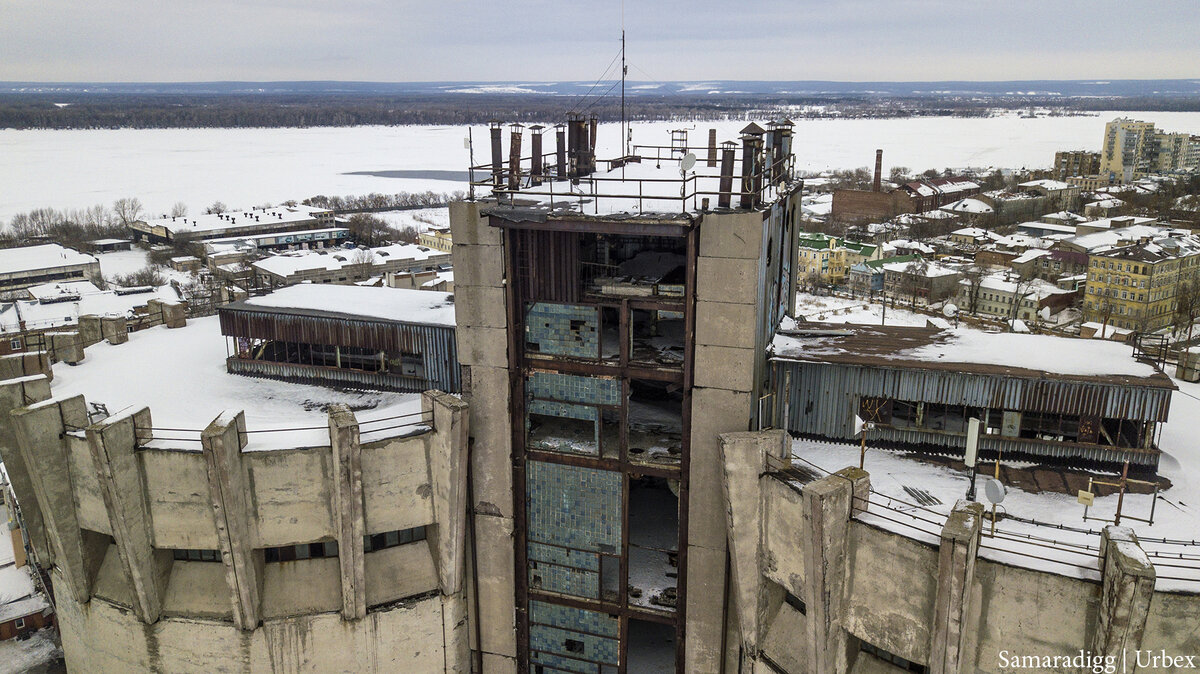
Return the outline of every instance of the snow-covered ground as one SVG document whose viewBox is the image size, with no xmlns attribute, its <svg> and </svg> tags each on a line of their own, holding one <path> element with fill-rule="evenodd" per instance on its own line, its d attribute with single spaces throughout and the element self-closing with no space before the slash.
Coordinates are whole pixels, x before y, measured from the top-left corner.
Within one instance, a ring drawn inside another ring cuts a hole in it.
<svg viewBox="0 0 1200 674">
<path fill-rule="evenodd" d="M 420 395 L 385 392 L 348 392 L 226 373 L 226 340 L 221 334 L 217 316 L 189 320 L 186 327 L 172 330 L 161 326 L 130 334 L 128 343 L 115 346 L 102 342 L 87 349 L 85 360 L 74 368 L 63 363 L 55 364 L 52 394 L 59 399 L 82 394 L 89 403 L 103 403 L 112 415 L 130 407 L 149 406 L 155 428 L 202 429 L 225 410 L 244 410 L 248 430 L 302 428 L 310 430 L 250 434 L 248 450 L 328 445 L 326 407 L 333 403 L 345 403 L 355 410 L 360 423 L 420 411 Z M 369 432 L 372 427 L 380 429 L 406 421 L 400 420 L 362 428 L 363 441 L 404 434 L 413 428 L 389 430 L 383 436 Z M 170 447 L 199 450 L 199 442 L 167 442 Z M 199 434 L 172 432 L 161 436 L 198 438 Z"/>
<path fill-rule="evenodd" d="M 63 657 L 62 649 L 55 643 L 51 630 L 47 628 L 34 633 L 29 639 L 23 641 L 13 640 L 0 641 L 0 674 L 27 674 L 40 672 L 65 671 L 57 661 Z"/>
<path fill-rule="evenodd" d="M 100 263 L 102 275 L 108 280 L 118 275 L 127 275 L 135 273 L 149 266 L 146 250 L 135 247 L 128 251 L 117 251 L 94 254 Z M 191 281 L 192 277 L 190 273 L 176 271 L 167 267 L 160 266 L 157 271 L 166 279 L 187 283 Z"/>
<path fill-rule="evenodd" d="M 1200 592 L 1200 460 L 1200 445 L 1196 444 L 1195 420 L 1200 418 L 1200 384 L 1175 381 L 1181 389 L 1172 398 L 1169 422 L 1164 427 L 1159 444 L 1163 452 L 1158 473 L 1171 481 L 1171 488 L 1160 493 L 1152 525 L 1126 519 L 1121 522 L 1135 531 L 1153 562 L 1190 567 L 1159 566 L 1157 589 Z M 1003 518 L 997 525 L 997 538 L 984 537 L 982 545 L 1005 550 L 980 549 L 984 558 L 1079 577 L 1097 579 L 1096 560 L 1101 522 L 1083 519 L 1083 508 L 1073 495 L 1046 492 L 1035 494 L 1010 486 L 1001 512 L 1045 523 L 1038 525 Z M 932 543 L 956 500 L 966 496 L 968 474 L 944 466 L 921 462 L 897 452 L 870 449 L 870 434 L 865 465 L 875 492 L 870 509 L 881 516 L 862 515 L 865 522 Z M 859 464 L 859 445 L 795 439 L 792 450 L 800 465 L 832 471 Z M 1150 494 L 1128 494 L 1124 496 L 1123 514 L 1148 519 L 1152 502 Z M 1097 496 L 1089 516 L 1111 518 L 1116 510 L 1118 495 Z M 942 504 L 918 508 L 905 486 L 927 491 Z M 984 504 L 983 483 L 990 475 L 990 464 L 981 461 L 978 497 Z M 1169 580 L 1161 576 L 1172 576 L 1194 580 Z M 1057 560 L 1036 559 L 1027 555 Z M 1192 545 L 1176 544 L 1182 540 Z"/>
<path fill-rule="evenodd" d="M 424 232 L 435 226 L 440 227 L 449 227 L 449 207 L 432 208 L 378 212 L 371 214 L 382 219 L 392 227 L 399 230 L 410 226 L 415 228 L 420 232 Z"/>
<path fill-rule="evenodd" d="M 844 323 L 873 325 L 906 326 L 925 326 L 931 317 L 926 315 L 912 312 L 898 306 L 894 307 L 890 306 L 886 309 L 886 322 L 883 307 L 880 303 L 871 303 L 864 299 L 853 299 L 837 296 L 824 296 L 805 293 L 797 293 L 797 314 L 812 322 Z"/>
<path fill-rule="evenodd" d="M 468 128 L 461 126 L 364 127 L 245 129 L 0 130 L 0 182 L 6 193 L 0 205 L 0 222 L 7 222 L 13 214 L 41 207 L 81 208 L 125 197 L 139 197 L 151 215 L 163 214 L 178 200 L 197 213 L 217 199 L 238 208 L 323 194 L 328 195 L 464 190 L 463 181 L 417 177 L 391 178 L 354 172 L 389 171 L 465 171 L 470 160 L 463 143 Z M 1200 112 L 1104 112 L 1095 116 L 1021 118 L 1014 114 L 985 118 L 825 119 L 799 121 L 795 128 L 797 167 L 808 171 L 868 166 L 876 148 L 884 149 L 885 168 L 901 164 L 915 170 L 951 167 L 1049 167 L 1055 151 L 1067 148 L 1099 148 L 1105 122 L 1122 115 L 1155 123 L 1170 131 L 1200 132 Z M 691 123 L 661 122 L 632 125 L 634 143 L 666 145 L 670 128 L 691 128 L 690 142 L 699 146 L 706 142 L 706 129 L 716 126 L 722 139 L 736 138 L 745 121 Z M 615 156 L 620 140 L 616 124 L 603 124 L 599 133 L 599 155 Z M 477 163 L 485 162 L 486 127 L 473 128 Z"/>
</svg>

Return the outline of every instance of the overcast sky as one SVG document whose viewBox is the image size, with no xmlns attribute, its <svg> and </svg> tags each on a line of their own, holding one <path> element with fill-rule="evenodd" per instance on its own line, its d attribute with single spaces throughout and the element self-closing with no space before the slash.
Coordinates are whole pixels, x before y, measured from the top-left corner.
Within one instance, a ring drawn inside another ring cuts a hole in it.
<svg viewBox="0 0 1200 674">
<path fill-rule="evenodd" d="M 84 81 L 343 80 L 376 81 L 540 81 L 596 79 L 618 49 L 621 20 L 620 0 L 433 0 L 0 0 L 0 81 Z M 628 3 L 625 12 L 632 80 L 820 80 L 887 81 L 1125 78 L 1200 78 L 1200 3 L 1195 0 L 999 0 L 646 0 Z"/>
</svg>

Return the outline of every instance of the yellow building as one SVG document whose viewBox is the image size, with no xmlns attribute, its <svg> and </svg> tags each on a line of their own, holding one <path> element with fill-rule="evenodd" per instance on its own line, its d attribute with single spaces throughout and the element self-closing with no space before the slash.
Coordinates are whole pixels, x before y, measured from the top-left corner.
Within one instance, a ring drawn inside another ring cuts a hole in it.
<svg viewBox="0 0 1200 674">
<path fill-rule="evenodd" d="M 1115 327 L 1147 332 L 1162 329 L 1172 325 L 1179 288 L 1182 283 L 1200 281 L 1200 239 L 1192 235 L 1180 236 L 1144 237 L 1136 242 L 1124 243 L 1094 251 L 1089 257 L 1089 268 L 1084 306 L 1084 321 L 1102 323 Z"/>
<path fill-rule="evenodd" d="M 1127 183 L 1152 173 L 1164 173 L 1197 169 L 1198 163 L 1193 138 L 1190 134 L 1168 132 L 1157 129 L 1153 123 L 1119 118 L 1106 124 L 1098 178 L 1106 179 L 1111 176 L 1116 183 Z"/>
<path fill-rule="evenodd" d="M 450 227 L 434 227 L 419 234 L 419 245 L 446 252 L 452 252 L 452 241 Z"/>
<path fill-rule="evenodd" d="M 880 251 L 877 245 L 842 240 L 828 235 L 817 233 L 804 233 L 799 239 L 799 253 L 800 279 L 819 278 L 821 282 L 836 285 L 844 284 L 850 269 L 861 262 L 877 259 Z"/>
</svg>

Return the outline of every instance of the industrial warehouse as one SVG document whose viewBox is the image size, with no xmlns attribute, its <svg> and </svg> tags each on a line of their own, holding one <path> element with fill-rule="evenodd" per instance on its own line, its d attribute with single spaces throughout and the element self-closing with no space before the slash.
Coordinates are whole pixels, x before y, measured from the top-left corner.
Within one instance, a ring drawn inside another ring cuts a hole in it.
<svg viewBox="0 0 1200 674">
<path fill-rule="evenodd" d="M 34 556 L 53 582 L 67 663 L 85 671 L 356 671 L 590 673 L 693 672 L 998 672 L 997 650 L 1120 653 L 1123 649 L 1194 650 L 1200 614 L 1200 567 L 1192 562 L 1200 519 L 1188 505 L 1200 471 L 1178 419 L 1200 412 L 1171 379 L 1125 344 L 945 327 L 853 326 L 801 321 L 796 307 L 802 183 L 794 168 L 792 121 L 748 123 L 735 140 L 682 128 L 653 144 L 630 144 L 611 160 L 596 157 L 597 120 L 576 115 L 553 131 L 553 151 L 543 151 L 545 128 L 492 124 L 490 163 L 471 167 L 474 196 L 450 205 L 455 293 L 302 283 L 223 306 L 218 317 L 183 319 L 76 349 L 68 363 L 12 361 L 0 386 L 0 448 Z M 1089 472 L 1086 495 L 995 482 L 975 496 L 975 474 L 1052 467 Z M 965 424 L 980 418 L 979 462 L 965 469 L 937 457 L 967 458 Z"/>
</svg>

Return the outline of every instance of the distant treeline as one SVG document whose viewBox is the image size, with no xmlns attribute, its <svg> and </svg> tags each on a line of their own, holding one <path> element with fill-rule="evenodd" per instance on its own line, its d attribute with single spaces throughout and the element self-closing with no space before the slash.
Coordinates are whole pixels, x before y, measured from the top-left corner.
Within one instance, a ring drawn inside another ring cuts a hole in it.
<svg viewBox="0 0 1200 674">
<path fill-rule="evenodd" d="M 22 93 L 0 95 L 0 128 L 31 129 L 300 127 L 409 124 L 440 125 L 482 124 L 494 119 L 506 122 L 538 122 L 565 119 L 568 113 L 578 112 L 611 122 L 620 119 L 620 100 L 611 93 L 602 97 L 494 94 L 415 94 L 393 95 L 347 94 L 176 94 Z M 757 95 L 669 95 L 656 97 L 642 94 L 627 101 L 626 115 L 633 121 L 682 120 L 760 119 L 778 114 L 809 117 L 987 116 L 992 110 L 1052 107 L 1067 111 L 1102 110 L 1200 111 L 1200 98 L 1160 97 L 1071 98 L 1042 96 L 938 96 L 884 97 L 860 95 L 813 96 Z"/>
</svg>

